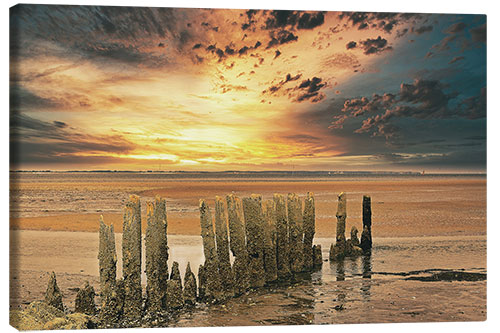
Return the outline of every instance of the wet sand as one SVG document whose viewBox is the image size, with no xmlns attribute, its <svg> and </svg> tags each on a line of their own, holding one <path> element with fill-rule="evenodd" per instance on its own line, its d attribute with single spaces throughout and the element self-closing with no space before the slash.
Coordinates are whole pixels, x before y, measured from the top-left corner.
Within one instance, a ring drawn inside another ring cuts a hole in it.
<svg viewBox="0 0 500 333">
<path fill-rule="evenodd" d="M 347 260 L 342 264 L 325 262 L 322 270 L 292 286 L 276 286 L 252 292 L 245 296 L 228 301 L 224 306 L 197 305 L 195 309 L 177 314 L 167 326 L 198 326 L 292 324 L 308 324 L 486 320 L 486 280 L 468 281 L 447 281 L 440 279 L 429 282 L 406 279 L 444 275 L 450 270 L 469 273 L 476 277 L 486 273 L 486 179 L 482 177 L 434 177 L 343 179 L 182 179 L 148 179 L 141 176 L 115 178 L 104 175 L 92 178 L 85 175 L 45 176 L 32 175 L 11 182 L 10 257 L 11 309 L 22 307 L 32 301 L 42 299 L 50 272 L 55 271 L 67 307 L 72 311 L 77 290 L 87 279 L 99 293 L 97 252 L 98 246 L 98 217 L 102 214 L 107 222 L 115 225 L 118 260 L 117 273 L 121 277 L 121 248 L 122 208 L 129 194 L 140 194 L 143 208 L 143 231 L 145 231 L 145 202 L 159 195 L 166 197 L 170 256 L 169 261 L 178 260 L 182 277 L 188 260 L 196 274 L 203 257 L 200 233 L 198 199 L 205 198 L 213 209 L 214 196 L 233 192 L 241 198 L 257 192 L 266 199 L 277 193 L 295 192 L 303 198 L 308 190 L 314 192 L 316 200 L 316 234 L 314 243 L 322 245 L 324 259 L 328 258 L 328 250 L 334 236 L 336 223 L 337 194 L 342 191 L 347 192 L 348 208 L 347 231 L 354 224 L 361 230 L 361 201 L 364 193 L 372 196 L 374 248 L 370 260 Z"/>
<path fill-rule="evenodd" d="M 114 223 L 116 232 L 121 232 L 122 216 L 121 209 L 128 195 L 133 193 L 141 196 L 144 210 L 146 200 L 150 200 L 156 195 L 167 197 L 168 233 L 174 235 L 200 235 L 198 200 L 204 197 L 212 207 L 215 195 L 224 195 L 232 192 L 241 197 L 256 193 L 262 194 L 264 198 L 271 198 L 273 194 L 295 192 L 303 198 L 308 190 L 314 192 L 316 199 L 316 236 L 321 237 L 334 237 L 337 193 L 347 192 L 348 208 L 347 231 L 354 224 L 360 229 L 362 195 L 367 194 L 372 196 L 373 224 L 373 234 L 377 237 L 429 236 L 448 235 L 486 235 L 486 178 L 463 179 L 431 178 L 357 180 L 325 180 L 289 181 L 256 180 L 252 181 L 172 180 L 153 182 L 134 181 L 112 182 L 63 182 L 59 181 L 43 182 L 17 182 L 12 185 L 19 193 L 28 193 L 28 200 L 35 206 L 21 217 L 11 216 L 10 229 L 17 230 L 75 231 L 97 232 L 99 215 L 103 215 L 106 222 Z M 71 212 L 47 201 L 59 194 L 55 192 L 63 192 L 68 203 L 64 207 L 75 205 Z M 143 232 L 146 222 L 143 217 Z"/>
<path fill-rule="evenodd" d="M 288 285 L 278 285 L 252 292 L 245 296 L 230 300 L 223 306 L 208 306 L 200 304 L 193 310 L 177 314 L 171 322 L 163 324 L 170 326 L 196 326 L 292 324 L 312 324 L 388 322 L 453 321 L 486 320 L 486 281 L 439 281 L 427 282 L 407 279 L 418 277 L 427 277 L 433 272 L 444 272 L 451 270 L 476 274 L 486 273 L 486 238 L 482 236 L 442 236 L 438 237 L 374 238 L 373 256 L 369 259 L 348 259 L 341 263 L 324 262 L 322 269 L 292 286 Z M 98 235 L 94 233 L 78 232 L 11 231 L 11 308 L 23 307 L 31 301 L 43 298 L 50 270 L 56 272 L 59 286 L 63 292 L 65 305 L 72 311 L 76 294 L 75 287 L 80 287 L 87 279 L 99 293 L 97 252 Z M 170 253 L 169 266 L 173 260 L 179 261 L 182 277 L 188 260 L 196 274 L 198 266 L 203 260 L 200 236 L 169 236 Z M 330 238 L 316 238 L 314 242 L 322 245 L 324 258 L 328 257 L 328 247 L 334 240 Z M 121 251 L 118 251 L 118 276 L 121 276 Z M 116 234 L 117 248 L 121 249 L 121 234 Z"/>
</svg>

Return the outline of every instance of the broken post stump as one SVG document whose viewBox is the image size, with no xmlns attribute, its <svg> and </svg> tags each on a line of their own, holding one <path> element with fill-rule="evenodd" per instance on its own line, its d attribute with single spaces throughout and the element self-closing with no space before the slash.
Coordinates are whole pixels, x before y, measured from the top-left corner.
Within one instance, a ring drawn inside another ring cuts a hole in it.
<svg viewBox="0 0 500 333">
<path fill-rule="evenodd" d="M 255 288 L 264 286 L 266 281 L 265 277 L 264 262 L 263 258 L 264 254 L 264 220 L 262 208 L 262 199 L 260 195 L 252 194 L 251 197 L 243 198 L 243 207 L 246 231 L 247 245 L 247 249 L 249 257 L 249 265 L 250 287 Z"/>
<path fill-rule="evenodd" d="M 76 296 L 75 303 L 75 312 L 80 313 L 86 314 L 91 316 L 96 313 L 96 307 L 94 298 L 95 294 L 94 288 L 90 285 L 87 280 L 84 287 L 79 289 Z"/>
<path fill-rule="evenodd" d="M 266 200 L 264 203 L 264 216 L 265 220 L 264 231 L 264 264 L 266 283 L 273 282 L 277 280 L 277 273 L 276 250 L 276 219 L 274 209 L 274 202 L 271 200 Z"/>
<path fill-rule="evenodd" d="M 317 244 L 318 245 L 313 245 L 313 268 L 315 269 L 320 269 L 323 263 L 322 254 L 322 250 L 321 245 Z"/>
<path fill-rule="evenodd" d="M 123 276 L 125 292 L 124 317 L 131 319 L 137 319 L 141 318 L 142 304 L 141 269 L 142 247 L 141 242 L 142 238 L 141 227 L 141 211 L 140 198 L 135 195 L 131 195 L 124 208 L 122 246 Z"/>
<path fill-rule="evenodd" d="M 303 226 L 302 205 L 300 199 L 297 195 L 293 193 L 289 193 L 287 199 L 288 212 L 289 232 L 290 260 L 290 268 L 293 273 L 297 273 L 303 271 Z"/>
<path fill-rule="evenodd" d="M 216 195 L 215 202 L 215 224 L 216 246 L 219 271 L 219 275 L 222 282 L 222 286 L 225 297 L 234 297 L 234 276 L 231 267 L 229 249 L 228 232 L 227 219 L 223 199 Z"/>
<path fill-rule="evenodd" d="M 62 294 L 57 284 L 55 272 L 51 272 L 47 288 L 45 294 L 45 303 L 51 306 L 64 312 L 64 307 L 62 299 Z"/>
<path fill-rule="evenodd" d="M 304 203 L 303 224 L 304 234 L 304 238 L 303 242 L 304 246 L 303 250 L 304 252 L 304 271 L 311 271 L 314 265 L 313 241 L 315 233 L 315 206 L 314 195 L 312 192 L 308 192 Z"/>
<path fill-rule="evenodd" d="M 196 302 L 197 294 L 197 290 L 196 279 L 194 273 L 191 271 L 190 264 L 188 261 L 184 277 L 183 302 L 187 305 L 194 305 Z"/>
<path fill-rule="evenodd" d="M 156 314 L 166 307 L 166 290 L 168 278 L 168 267 L 167 262 L 168 258 L 167 229 L 166 200 L 157 196 L 154 202 L 147 202 L 147 224 L 145 241 L 146 253 L 146 275 L 147 279 L 146 294 L 146 311 L 151 314 Z"/>
<path fill-rule="evenodd" d="M 231 194 L 226 196 L 230 237 L 230 248 L 232 253 L 235 258 L 232 268 L 235 283 L 234 288 L 235 294 L 238 295 L 245 293 L 250 286 L 250 280 L 248 266 L 249 259 L 246 245 L 245 228 L 243 215 L 242 200 L 239 198 Z"/>
<path fill-rule="evenodd" d="M 291 274 L 290 266 L 289 247 L 289 233 L 286 202 L 284 196 L 281 194 L 274 194 L 273 199 L 274 203 L 274 207 L 276 222 L 276 232 L 277 240 L 276 238 L 277 252 L 277 275 L 280 280 L 285 280 L 289 278 Z"/>
<path fill-rule="evenodd" d="M 166 309 L 172 310 L 173 309 L 178 309 L 182 307 L 184 303 L 183 300 L 182 285 L 178 262 L 174 261 L 172 267 L 170 278 L 167 282 L 166 291 Z"/>
<path fill-rule="evenodd" d="M 361 237 L 361 242 L 360 246 L 363 251 L 367 252 L 371 251 L 372 245 L 372 239 L 371 230 L 372 220 L 371 201 L 371 197 L 364 194 L 363 199 L 363 229 Z"/>
<path fill-rule="evenodd" d="M 203 266 L 204 292 L 204 297 L 209 301 L 219 301 L 224 298 L 218 267 L 219 267 L 218 262 L 215 239 L 214 228 L 210 209 L 204 200 L 200 200 L 200 214 L 201 234 L 203 242 L 203 246 L 205 261 Z M 200 275 L 200 286 L 202 278 Z"/>
<path fill-rule="evenodd" d="M 330 252 L 329 256 L 331 261 L 340 260 L 346 257 L 358 256 L 358 255 L 362 254 L 362 250 L 358 246 L 353 244 L 358 242 L 356 228 L 350 231 L 354 232 L 355 238 L 351 232 L 351 238 L 346 242 L 345 233 L 345 226 L 347 215 L 347 205 L 346 194 L 343 192 L 338 195 L 338 207 L 336 216 L 337 218 L 337 228 L 336 243 L 331 245 Z"/>
</svg>

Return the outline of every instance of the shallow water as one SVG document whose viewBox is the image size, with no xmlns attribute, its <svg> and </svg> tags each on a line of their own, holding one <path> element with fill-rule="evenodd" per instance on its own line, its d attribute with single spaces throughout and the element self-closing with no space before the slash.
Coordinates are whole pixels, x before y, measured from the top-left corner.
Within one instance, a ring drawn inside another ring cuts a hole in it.
<svg viewBox="0 0 500 333">
<path fill-rule="evenodd" d="M 293 285 L 276 285 L 251 292 L 246 295 L 232 299 L 222 305 L 207 306 L 201 303 L 193 309 L 175 314 L 171 320 L 162 324 L 168 326 L 199 326 L 289 324 L 311 324 L 418 321 L 462 321 L 486 319 L 486 280 L 472 281 L 442 281 L 426 282 L 406 279 L 410 277 L 429 276 L 433 273 L 450 270 L 474 273 L 486 273 L 486 238 L 482 236 L 455 237 L 374 238 L 374 248 L 371 256 L 345 260 L 339 264 L 325 261 L 321 270 L 304 276 Z M 76 291 L 72 288 L 79 287 L 87 280 L 98 290 L 98 264 L 97 259 L 98 235 L 94 233 L 26 231 L 11 231 L 11 308 L 15 308 L 34 300 L 43 298 L 49 272 L 53 270 L 57 275 L 58 283 L 64 295 L 65 306 L 73 310 Z M 168 237 L 170 250 L 169 268 L 173 260 L 179 261 L 182 277 L 188 260 L 196 274 L 203 257 L 200 236 L 173 236 Z M 328 249 L 333 239 L 317 238 L 314 243 L 322 245 L 324 259 L 328 259 Z M 121 235 L 117 234 L 117 249 L 121 248 Z M 121 259 L 119 255 L 117 275 L 121 275 Z"/>
</svg>

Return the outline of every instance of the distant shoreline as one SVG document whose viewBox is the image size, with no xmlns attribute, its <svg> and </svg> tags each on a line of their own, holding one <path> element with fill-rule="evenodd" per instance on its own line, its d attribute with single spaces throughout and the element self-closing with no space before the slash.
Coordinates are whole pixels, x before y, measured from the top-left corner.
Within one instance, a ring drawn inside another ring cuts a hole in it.
<svg viewBox="0 0 500 333">
<path fill-rule="evenodd" d="M 327 178 L 356 177 L 378 177 L 383 176 L 424 177 L 455 177 L 459 176 L 474 177 L 487 177 L 487 172 L 445 172 L 441 173 L 435 172 L 425 173 L 409 171 L 397 172 L 399 171 L 159 171 L 149 170 L 143 171 L 121 170 L 68 170 L 64 171 L 46 170 L 10 170 L 10 174 L 126 174 L 149 175 L 162 175 L 181 178 L 188 177 L 202 177 L 206 178 L 213 177 L 217 178 L 221 177 L 236 178 L 246 177 L 253 178 L 266 178 L 270 177 L 289 178 L 314 178 L 323 177 Z"/>
</svg>

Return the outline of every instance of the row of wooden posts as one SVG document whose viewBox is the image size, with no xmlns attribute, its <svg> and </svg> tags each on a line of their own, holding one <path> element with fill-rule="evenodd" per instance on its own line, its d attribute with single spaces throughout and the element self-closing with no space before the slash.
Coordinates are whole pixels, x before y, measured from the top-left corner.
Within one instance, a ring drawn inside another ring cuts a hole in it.
<svg viewBox="0 0 500 333">
<path fill-rule="evenodd" d="M 147 279 L 145 300 L 141 284 L 142 261 L 141 206 L 139 197 L 132 194 L 124 209 L 122 244 L 123 279 L 116 279 L 116 267 L 117 259 L 113 225 L 106 225 L 101 216 L 99 235 L 99 264 L 101 307 L 99 317 L 104 324 L 111 325 L 120 321 L 140 321 L 144 315 L 153 317 L 166 311 L 194 304 L 198 301 L 207 302 L 218 302 L 244 293 L 249 290 L 278 282 L 294 280 L 305 272 L 310 272 L 321 267 L 323 259 L 320 245 L 313 245 L 315 230 L 315 206 L 314 195 L 308 192 L 303 203 L 297 194 L 290 193 L 286 196 L 277 193 L 271 200 L 263 200 L 259 194 L 241 199 L 232 194 L 215 198 L 215 222 L 206 200 L 200 200 L 200 220 L 205 260 L 198 270 L 198 286 L 188 261 L 185 273 L 183 288 L 178 263 L 174 261 L 170 273 L 167 264 L 168 254 L 166 200 L 157 196 L 153 202 L 147 202 L 147 223 L 145 239 L 146 260 L 145 269 Z M 363 230 L 361 242 L 357 239 L 357 229 L 352 229 L 350 240 L 345 239 L 346 197 L 342 192 L 338 198 L 336 243 L 330 247 L 330 260 L 338 260 L 345 257 L 360 255 L 371 251 L 371 202 L 368 196 L 363 196 Z M 87 285 L 77 293 L 76 310 L 92 315 L 96 313 L 93 288 Z M 62 307 L 62 300 L 53 274 L 46 295 L 46 301 L 57 307 Z M 232 265 L 230 251 L 234 259 Z"/>
</svg>

